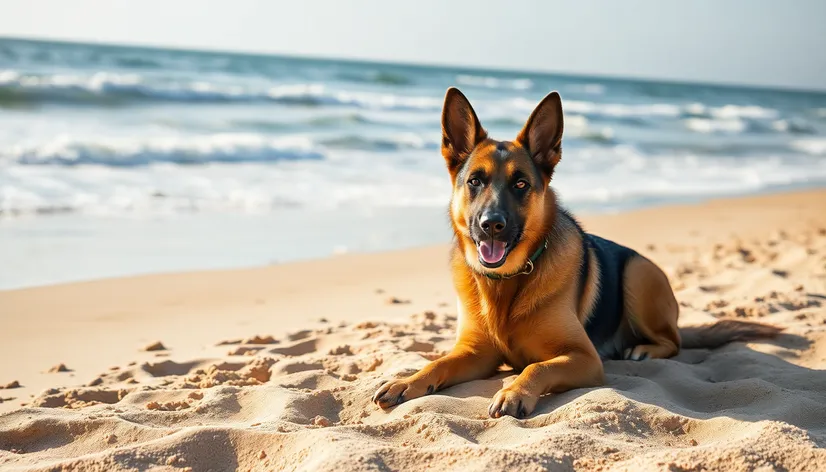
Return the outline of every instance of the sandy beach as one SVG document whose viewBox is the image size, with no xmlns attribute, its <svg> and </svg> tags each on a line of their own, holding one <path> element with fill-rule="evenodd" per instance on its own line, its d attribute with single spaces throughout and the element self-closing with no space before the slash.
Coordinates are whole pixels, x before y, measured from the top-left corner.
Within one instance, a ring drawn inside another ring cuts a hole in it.
<svg viewBox="0 0 826 472">
<path fill-rule="evenodd" d="M 457 312 L 444 245 L 388 253 L 357 254 L 251 269 L 151 275 L 0 292 L 0 470 L 578 470 L 585 471 L 816 470 L 826 463 L 826 235 L 826 191 L 816 190 L 727 199 L 580 218 L 587 230 L 632 246 L 665 268 L 681 306 L 681 326 L 723 319 L 757 320 L 786 328 L 774 342 L 735 343 L 716 350 L 685 350 L 672 359 L 606 362 L 607 385 L 544 397 L 529 419 L 490 419 L 486 413 L 491 396 L 516 376 L 506 370 L 493 378 L 459 385 L 383 412 L 369 400 L 377 387 L 388 379 L 410 373 L 451 348 Z"/>
</svg>

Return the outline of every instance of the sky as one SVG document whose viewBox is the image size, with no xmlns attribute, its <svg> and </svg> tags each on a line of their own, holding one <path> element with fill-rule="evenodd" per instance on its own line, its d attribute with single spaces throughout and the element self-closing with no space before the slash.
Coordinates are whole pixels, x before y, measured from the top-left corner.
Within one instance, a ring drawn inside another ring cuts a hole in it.
<svg viewBox="0 0 826 472">
<path fill-rule="evenodd" d="M 826 0 L 705 0 L 683 1 L 670 0 L 488 1 L 453 0 L 381 1 L 359 0 L 231 0 L 0 0 L 0 36 L 7 36 L 253 52 L 521 70 L 826 90 Z"/>
</svg>

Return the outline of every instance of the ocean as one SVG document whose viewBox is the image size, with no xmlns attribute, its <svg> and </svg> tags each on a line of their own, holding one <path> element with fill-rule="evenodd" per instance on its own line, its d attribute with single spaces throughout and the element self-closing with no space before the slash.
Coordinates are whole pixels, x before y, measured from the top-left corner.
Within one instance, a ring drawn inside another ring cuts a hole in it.
<svg viewBox="0 0 826 472">
<path fill-rule="evenodd" d="M 565 114 L 564 153 L 553 183 L 565 204 L 577 212 L 611 212 L 639 207 L 824 185 L 826 181 L 826 93 L 508 71 L 478 70 L 285 57 L 0 39 L 0 289 L 154 272 L 256 266 L 350 252 L 379 251 L 448 241 L 450 234 L 446 212 L 451 187 L 439 152 L 441 104 L 447 87 L 457 85 L 469 98 L 492 137 L 512 140 L 537 102 L 552 89 L 561 92 Z"/>
</svg>

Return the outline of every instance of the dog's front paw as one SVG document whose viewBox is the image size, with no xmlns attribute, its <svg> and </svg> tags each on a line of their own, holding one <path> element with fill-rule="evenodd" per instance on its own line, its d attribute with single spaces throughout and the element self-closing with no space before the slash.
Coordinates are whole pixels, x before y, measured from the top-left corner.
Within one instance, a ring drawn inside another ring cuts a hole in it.
<svg viewBox="0 0 826 472">
<path fill-rule="evenodd" d="M 538 397 L 522 390 L 508 387 L 502 389 L 495 395 L 489 408 L 489 415 L 493 418 L 497 418 L 508 415 L 518 418 L 524 418 L 531 414 L 535 408 L 538 400 Z"/>
<path fill-rule="evenodd" d="M 422 381 L 406 379 L 393 380 L 386 383 L 380 388 L 376 392 L 371 400 L 383 409 L 389 408 L 409 400 L 423 396 L 431 393 L 435 390 L 433 386 L 429 385 L 425 385 Z"/>
</svg>

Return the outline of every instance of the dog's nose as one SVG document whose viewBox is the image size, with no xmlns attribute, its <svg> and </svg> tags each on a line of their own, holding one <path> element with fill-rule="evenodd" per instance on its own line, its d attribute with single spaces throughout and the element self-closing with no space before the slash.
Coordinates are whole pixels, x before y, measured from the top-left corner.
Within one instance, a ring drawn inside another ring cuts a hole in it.
<svg viewBox="0 0 826 472">
<path fill-rule="evenodd" d="M 500 232 L 505 229 L 507 222 L 505 216 L 500 213 L 494 212 L 490 212 L 482 215 L 479 222 L 481 228 L 486 234 L 492 237 L 496 236 Z"/>
</svg>

